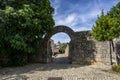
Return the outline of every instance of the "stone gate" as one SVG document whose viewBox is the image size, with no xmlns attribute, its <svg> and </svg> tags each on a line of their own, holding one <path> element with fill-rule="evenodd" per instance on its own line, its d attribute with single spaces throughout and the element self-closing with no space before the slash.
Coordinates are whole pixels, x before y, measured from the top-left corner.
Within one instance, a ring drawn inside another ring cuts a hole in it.
<svg viewBox="0 0 120 80">
<path fill-rule="evenodd" d="M 55 33 L 63 32 L 67 34 L 68 34 L 71 39 L 70 43 L 69 44 L 69 58 L 71 59 L 72 63 L 79 64 L 95 64 L 97 63 L 110 64 L 110 56 L 109 51 L 110 47 L 109 46 L 109 42 L 107 41 L 103 42 L 99 42 L 94 40 L 91 35 L 91 31 L 85 31 L 75 32 L 70 28 L 66 26 L 60 25 L 61 26 L 57 26 L 54 28 L 54 32 L 50 35 L 46 35 L 43 44 L 38 46 L 37 56 L 33 56 L 35 61 L 38 62 L 51 62 L 52 56 L 50 48 L 50 43 L 49 41 L 52 35 L 57 34 Z M 114 53 L 112 55 L 113 63 L 116 63 L 116 57 Z"/>
</svg>

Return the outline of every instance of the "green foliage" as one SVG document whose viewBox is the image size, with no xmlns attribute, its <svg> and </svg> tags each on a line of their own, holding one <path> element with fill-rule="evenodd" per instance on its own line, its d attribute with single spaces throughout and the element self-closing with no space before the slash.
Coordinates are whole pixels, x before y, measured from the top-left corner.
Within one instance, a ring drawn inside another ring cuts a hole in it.
<svg viewBox="0 0 120 80">
<path fill-rule="evenodd" d="M 112 18 L 109 16 L 104 16 L 100 18 L 99 18 L 96 23 L 96 27 L 93 27 L 92 34 L 93 32 L 93 37 L 99 41 L 105 41 L 109 40 L 110 41 L 115 38 L 119 36 L 120 35 L 118 31 L 119 29 L 120 31 L 120 26 L 119 26 L 116 18 Z"/>
<path fill-rule="evenodd" d="M 119 23 L 120 21 L 120 1 L 117 5 L 112 8 L 111 9 L 108 13 L 108 15 L 110 15 L 112 17 L 118 18 Z"/>
<path fill-rule="evenodd" d="M 97 22 L 96 20 L 96 24 L 92 29 L 92 35 L 96 40 L 101 41 L 109 41 L 107 40 L 111 41 L 115 38 L 120 36 L 120 31 L 119 33 L 120 29 L 120 26 L 117 18 L 113 17 L 112 17 L 109 15 L 105 15 L 102 13 L 103 14 L 99 17 L 98 18 Z"/>
<path fill-rule="evenodd" d="M 62 43 L 61 45 L 60 43 L 59 51 L 60 53 L 64 53 L 67 46 L 67 43 Z"/>
<path fill-rule="evenodd" d="M 120 1 L 117 5 L 112 8 L 111 9 L 105 16 L 103 11 L 102 10 L 102 15 L 99 17 L 98 18 L 96 22 L 96 24 L 97 25 L 93 26 L 92 33 L 93 37 L 97 40 L 100 41 L 104 41 L 109 40 L 110 41 L 114 39 L 115 38 L 120 36 Z"/>
<path fill-rule="evenodd" d="M 34 45 L 38 44 L 42 44 L 40 42 L 44 39 L 43 36 L 47 34 L 51 34 L 53 30 L 54 22 L 53 17 L 52 19 L 52 15 L 54 11 L 54 10 L 50 5 L 50 4 L 49 0 L 0 0 L 0 37 L 1 35 L 0 42 L 0 53 L 10 54 L 11 56 L 11 57 L 14 56 L 19 53 L 20 55 L 21 53 L 21 52 L 26 54 L 31 53 L 35 53 L 36 46 Z M 11 54 L 15 53 L 12 56 Z"/>
<path fill-rule="evenodd" d="M 120 72 L 120 65 L 116 65 L 118 66 L 114 66 L 112 67 L 113 71 L 118 72 Z"/>
</svg>

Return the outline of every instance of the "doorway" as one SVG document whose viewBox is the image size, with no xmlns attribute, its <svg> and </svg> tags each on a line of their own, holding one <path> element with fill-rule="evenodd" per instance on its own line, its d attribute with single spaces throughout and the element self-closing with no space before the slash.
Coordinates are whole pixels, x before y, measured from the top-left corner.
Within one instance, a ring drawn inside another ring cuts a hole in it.
<svg viewBox="0 0 120 80">
<path fill-rule="evenodd" d="M 57 33 L 51 36 L 50 40 L 49 41 L 49 46 L 50 50 L 49 48 L 49 54 L 51 54 L 51 58 L 52 58 L 51 62 L 57 64 L 67 64 L 71 63 L 71 61 L 69 57 L 69 46 L 71 39 L 68 34 L 67 34 L 63 32 L 58 32 L 60 33 Z"/>
</svg>

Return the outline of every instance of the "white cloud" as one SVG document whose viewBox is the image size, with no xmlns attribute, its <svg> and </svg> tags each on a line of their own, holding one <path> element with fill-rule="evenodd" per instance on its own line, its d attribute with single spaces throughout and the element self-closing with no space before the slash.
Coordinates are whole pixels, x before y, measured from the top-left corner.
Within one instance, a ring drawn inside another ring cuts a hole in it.
<svg viewBox="0 0 120 80">
<path fill-rule="evenodd" d="M 66 23 L 69 24 L 73 22 L 76 16 L 77 15 L 71 14 L 73 15 L 69 15 L 65 20 Z"/>
<path fill-rule="evenodd" d="M 60 6 L 61 0 L 54 0 L 52 3 L 52 0 L 51 1 L 52 5 L 54 8 L 55 9 L 54 16 L 58 14 L 58 9 Z"/>
<path fill-rule="evenodd" d="M 72 25 L 76 18 L 77 14 L 73 14 L 75 13 L 68 15 L 67 17 L 63 16 L 64 17 L 58 17 L 56 23 L 56 25 L 65 25 L 69 26 Z"/>
<path fill-rule="evenodd" d="M 94 9 L 85 14 L 78 15 L 77 19 L 74 25 L 74 26 L 78 24 L 79 23 L 86 25 L 85 28 L 87 26 L 89 22 L 93 19 L 96 19 L 99 14 L 100 16 L 101 10 L 97 10 L 96 8 L 96 10 Z M 91 22 L 94 23 L 94 22 L 95 21 Z"/>
<path fill-rule="evenodd" d="M 91 27 L 83 27 L 79 26 L 73 29 L 77 32 L 82 31 L 86 31 L 91 30 Z"/>
<path fill-rule="evenodd" d="M 87 27 L 87 26 L 91 26 L 88 28 L 89 31 L 93 24 L 93 22 L 89 23 L 90 20 L 98 17 L 96 16 L 99 15 L 100 15 L 101 11 L 101 10 L 94 9 L 90 11 L 87 12 L 89 13 L 82 14 L 76 13 L 72 13 L 66 17 L 67 16 L 63 15 L 56 17 L 56 25 L 65 25 L 71 27 L 74 31 L 78 31 L 78 30 L 82 31 L 83 30 L 87 30 Z M 81 24 L 87 25 L 83 27 L 80 27 L 80 23 Z M 78 23 L 80 28 L 78 29 L 77 30 Z"/>
<path fill-rule="evenodd" d="M 89 21 L 95 18 L 97 18 L 97 15 L 100 15 L 101 11 L 99 8 L 100 7 L 93 7 L 93 8 L 88 10 L 88 7 L 89 5 L 90 8 L 91 4 L 90 2 L 87 7 L 86 5 L 85 9 L 86 11 L 87 10 L 85 13 L 81 13 L 81 10 L 84 10 L 84 9 L 78 9 L 79 4 L 78 6 L 78 4 L 73 7 L 73 5 L 71 9 L 66 11 L 66 14 L 58 14 L 57 11 L 58 11 L 56 8 L 56 14 L 54 16 L 56 26 L 57 25 L 65 25 L 70 27 L 74 30 L 76 31 L 77 30 L 78 32 L 78 29 L 74 29 L 79 25 L 77 24 L 81 25 L 79 24 L 86 24 L 84 25 L 88 24 Z M 87 30 L 87 26 L 85 26 L 85 29 L 81 28 L 80 32 L 82 30 Z M 89 23 L 90 26 L 94 25 L 92 24 L 94 23 L 91 24 Z M 73 11 L 76 9 L 78 11 Z M 59 6 L 58 4 L 57 6 Z M 73 13 L 70 13 L 71 12 Z M 88 29 L 89 31 L 89 28 Z"/>
</svg>

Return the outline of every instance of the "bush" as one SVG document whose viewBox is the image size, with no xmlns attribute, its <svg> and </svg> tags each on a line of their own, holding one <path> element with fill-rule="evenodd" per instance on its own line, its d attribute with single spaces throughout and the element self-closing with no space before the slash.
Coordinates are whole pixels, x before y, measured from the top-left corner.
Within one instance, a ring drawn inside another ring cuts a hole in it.
<svg viewBox="0 0 120 80">
<path fill-rule="evenodd" d="M 10 61 L 9 65 L 12 66 L 23 66 L 27 64 L 28 62 L 27 58 L 27 54 L 23 53 L 14 53 L 16 54 L 11 54 L 10 57 Z M 13 55 L 14 55 L 14 56 L 13 57 Z"/>
<path fill-rule="evenodd" d="M 120 65 L 116 65 L 118 66 L 114 66 L 112 67 L 113 71 L 118 72 L 120 72 Z"/>
<path fill-rule="evenodd" d="M 61 45 L 60 43 L 59 52 L 61 53 L 65 53 L 65 50 L 67 46 L 67 43 L 62 43 Z"/>
<path fill-rule="evenodd" d="M 36 54 L 36 44 L 42 45 L 42 41 L 44 40 L 43 36 L 49 34 L 49 35 L 53 32 L 54 26 L 54 21 L 52 15 L 54 11 L 54 10 L 51 6 L 49 0 L 0 0 L 0 60 L 0 64 L 5 64 L 5 66 L 7 65 L 16 66 L 20 66 L 24 65 L 28 63 L 28 54 Z M 9 60 L 6 59 L 8 58 Z"/>
</svg>

